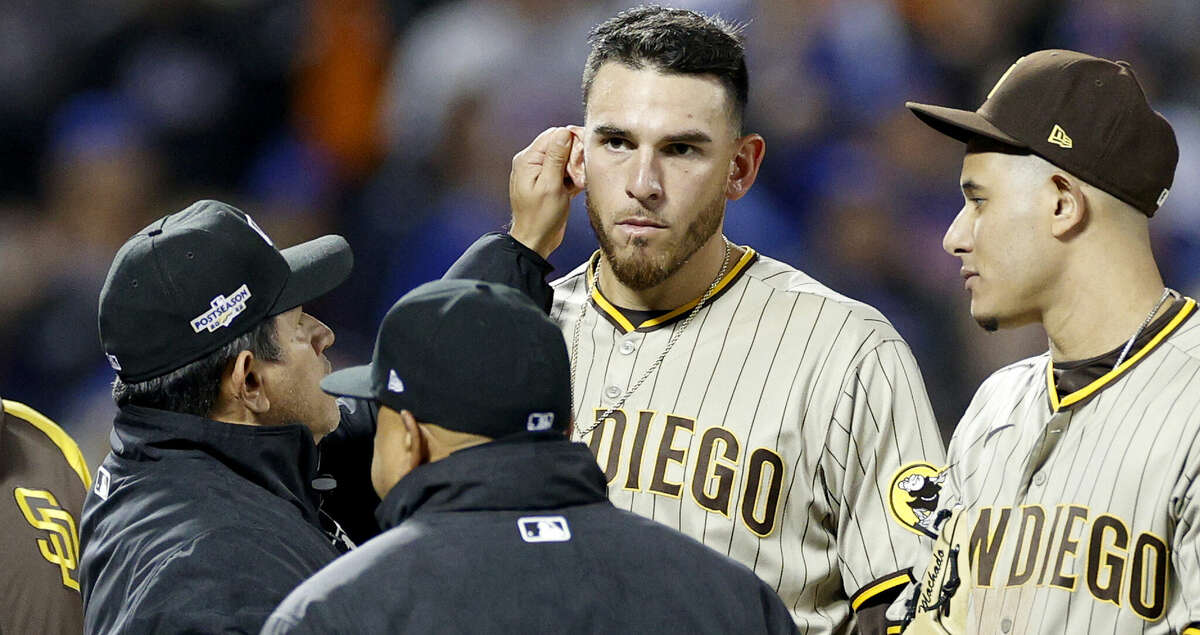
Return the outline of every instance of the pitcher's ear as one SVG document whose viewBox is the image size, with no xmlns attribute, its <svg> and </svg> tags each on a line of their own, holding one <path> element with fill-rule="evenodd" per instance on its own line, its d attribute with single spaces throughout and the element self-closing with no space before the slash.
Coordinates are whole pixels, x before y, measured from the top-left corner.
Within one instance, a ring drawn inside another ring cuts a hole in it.
<svg viewBox="0 0 1200 635">
<path fill-rule="evenodd" d="M 726 197 L 730 200 L 737 200 L 746 194 L 755 181 L 765 154 L 765 141 L 759 134 L 749 134 L 738 140 L 738 149 L 731 162 L 725 190 Z"/>
<path fill-rule="evenodd" d="M 575 125 L 567 126 L 572 134 L 572 145 L 566 168 L 567 175 L 571 179 L 573 187 L 581 190 L 586 188 L 586 180 L 584 144 L 584 127 Z"/>
</svg>

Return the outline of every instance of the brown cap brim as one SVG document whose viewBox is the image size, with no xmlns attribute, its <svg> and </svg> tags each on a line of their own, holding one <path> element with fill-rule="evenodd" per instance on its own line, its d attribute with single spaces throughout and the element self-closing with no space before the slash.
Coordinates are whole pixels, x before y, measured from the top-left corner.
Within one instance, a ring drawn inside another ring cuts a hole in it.
<svg viewBox="0 0 1200 635">
<path fill-rule="evenodd" d="M 992 124 L 980 114 L 976 112 L 906 101 L 905 106 L 909 109 L 923 122 L 939 132 L 965 143 L 975 136 L 982 136 L 1020 148 L 1028 148 L 1027 144 L 1008 135 Z"/>
</svg>

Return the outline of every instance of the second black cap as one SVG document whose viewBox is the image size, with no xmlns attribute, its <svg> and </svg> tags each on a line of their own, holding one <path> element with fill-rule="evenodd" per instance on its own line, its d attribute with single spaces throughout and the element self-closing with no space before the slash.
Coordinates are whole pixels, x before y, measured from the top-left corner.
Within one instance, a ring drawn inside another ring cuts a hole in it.
<svg viewBox="0 0 1200 635">
<path fill-rule="evenodd" d="M 511 287 L 474 280 L 440 280 L 424 284 L 402 297 L 388 312 L 381 324 L 371 364 L 334 372 L 321 381 L 321 388 L 330 394 L 372 400 L 397 411 L 409 410 L 417 420 L 494 439 L 519 432 L 564 431 L 569 426 L 571 407 L 570 365 L 562 332 L 530 299 Z"/>
</svg>

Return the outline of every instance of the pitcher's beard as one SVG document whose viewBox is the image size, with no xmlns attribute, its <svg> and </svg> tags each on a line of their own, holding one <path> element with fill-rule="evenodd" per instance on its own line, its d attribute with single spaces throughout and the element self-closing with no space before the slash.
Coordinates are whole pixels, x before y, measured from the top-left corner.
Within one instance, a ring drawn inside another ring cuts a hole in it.
<svg viewBox="0 0 1200 635">
<path fill-rule="evenodd" d="M 680 269 L 700 247 L 704 245 L 718 230 L 722 224 L 725 203 L 723 195 L 717 196 L 704 207 L 696 218 L 690 223 L 681 239 L 676 243 L 663 245 L 656 251 L 637 249 L 627 256 L 620 256 L 611 236 L 606 232 L 601 219 L 590 198 L 585 196 L 586 206 L 590 222 L 602 252 L 618 280 L 626 287 L 638 291 L 654 287 L 664 282 Z M 630 243 L 634 248 L 645 248 L 649 242 L 643 238 L 634 238 Z"/>
</svg>

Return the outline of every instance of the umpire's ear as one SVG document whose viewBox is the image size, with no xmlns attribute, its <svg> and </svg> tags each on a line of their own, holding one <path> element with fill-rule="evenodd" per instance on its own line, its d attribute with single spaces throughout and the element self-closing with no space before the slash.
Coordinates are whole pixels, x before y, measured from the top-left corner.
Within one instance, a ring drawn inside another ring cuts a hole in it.
<svg viewBox="0 0 1200 635">
<path fill-rule="evenodd" d="M 243 349 L 231 363 L 222 377 L 221 388 L 214 410 L 220 412 L 241 422 L 256 423 L 270 410 L 270 401 L 266 394 L 261 377 L 257 369 L 258 362 L 252 352 Z"/>
</svg>

